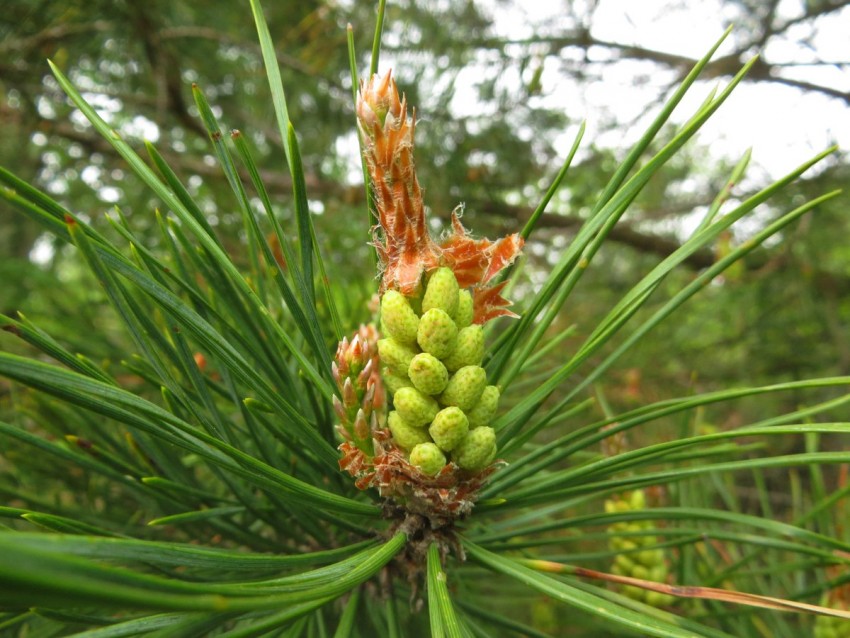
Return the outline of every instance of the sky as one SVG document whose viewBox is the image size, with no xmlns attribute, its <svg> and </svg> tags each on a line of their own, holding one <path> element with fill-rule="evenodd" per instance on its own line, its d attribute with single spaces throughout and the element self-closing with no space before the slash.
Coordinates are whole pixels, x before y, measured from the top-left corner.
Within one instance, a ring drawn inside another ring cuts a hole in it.
<svg viewBox="0 0 850 638">
<path fill-rule="evenodd" d="M 807 94 L 793 87 L 762 82 L 740 86 L 706 125 L 698 138 L 718 157 L 736 159 L 753 146 L 753 167 L 764 178 L 777 178 L 835 142 L 843 149 L 850 149 L 850 109 L 844 101 L 816 94 Z M 558 60 L 548 60 L 541 77 L 544 101 L 588 122 L 586 138 L 620 149 L 638 137 L 655 111 L 651 106 L 660 86 L 669 81 L 669 76 L 661 72 L 643 80 L 643 86 L 635 86 L 634 76 L 647 73 L 647 65 L 635 62 L 602 63 L 611 57 L 609 51 L 591 49 L 589 59 L 598 61 L 602 81 L 580 85 L 564 79 L 557 68 Z M 590 23 L 591 35 L 600 40 L 629 44 L 697 59 L 706 53 L 737 15 L 719 0 L 640 0 L 599 0 Z M 771 63 L 808 63 L 820 60 L 850 60 L 850 7 L 815 21 L 813 34 L 808 27 L 794 28 L 789 39 L 773 41 L 761 55 Z M 506 2 L 498 0 L 481 0 L 495 19 L 497 32 L 504 37 L 517 39 L 548 33 L 554 35 L 569 32 L 575 22 L 564 10 L 565 2 Z M 791 76 L 850 92 L 850 68 L 802 66 L 784 71 Z M 698 84 L 682 103 L 673 119 L 680 122 L 689 118 L 718 80 Z M 780 18 L 792 18 L 802 13 L 802 1 L 782 0 L 777 10 Z M 739 26 L 719 49 L 717 57 L 731 52 L 736 38 L 746 35 Z M 608 117 L 628 124 L 624 128 L 602 135 L 601 127 Z M 568 131 L 559 141 L 559 150 L 566 154 L 575 133 Z M 459 97 L 458 108 L 475 109 L 473 96 Z M 811 34 L 811 48 L 800 44 L 793 39 Z M 581 16 L 582 1 L 572 2 Z M 627 92 L 630 100 L 621 99 Z"/>
</svg>

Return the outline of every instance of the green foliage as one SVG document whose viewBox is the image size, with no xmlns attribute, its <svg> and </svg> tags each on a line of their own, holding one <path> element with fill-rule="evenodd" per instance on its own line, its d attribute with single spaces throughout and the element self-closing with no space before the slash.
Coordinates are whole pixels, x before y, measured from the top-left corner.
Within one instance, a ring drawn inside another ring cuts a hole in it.
<svg viewBox="0 0 850 638">
<path fill-rule="evenodd" d="M 292 120 L 317 128 L 329 112 L 310 113 L 294 96 L 311 90 L 279 71 L 275 49 L 313 47 L 320 39 L 272 38 L 258 1 L 251 0 L 292 197 L 285 215 L 275 207 L 253 155 L 259 142 L 236 133 L 226 140 L 207 94 L 226 112 L 236 101 L 194 86 L 196 107 L 238 214 L 224 227 L 212 224 L 198 197 L 155 144 L 145 144 L 149 162 L 105 119 L 55 63 L 51 66 L 59 86 L 111 150 L 120 156 L 157 205 L 90 221 L 3 168 L 0 198 L 75 250 L 82 271 L 62 292 L 68 299 L 47 331 L 23 315 L 1 319 L 23 354 L 0 353 L 0 374 L 9 380 L 8 422 L 1 422 L 0 630 L 36 635 L 396 636 L 554 635 L 795 636 L 811 629 L 812 620 L 749 606 L 727 613 L 726 602 L 674 600 L 667 609 L 654 608 L 584 578 L 612 563 L 630 532 L 641 538 L 642 550 L 669 557 L 671 582 L 814 602 L 848 579 L 827 576 L 827 567 L 846 567 L 850 546 L 838 521 L 848 486 L 837 482 L 833 468 L 850 462 L 850 454 L 821 445 L 826 437 L 846 437 L 850 377 L 791 375 L 783 382 L 647 399 L 609 403 L 597 385 L 638 350 L 694 326 L 678 319 L 685 302 L 697 304 L 699 322 L 725 321 L 714 313 L 718 295 L 742 295 L 731 270 L 767 242 L 784 240 L 806 214 L 828 212 L 838 192 L 806 193 L 741 244 L 722 244 L 733 225 L 757 214 L 767 199 L 793 192 L 795 181 L 833 151 L 828 149 L 764 188 L 727 207 L 724 192 L 685 241 L 657 264 L 636 259 L 641 275 L 610 294 L 599 292 L 600 319 L 577 332 L 564 315 L 594 270 L 613 263 L 605 248 L 621 220 L 743 79 L 751 62 L 723 90 L 711 93 L 686 123 L 670 132 L 670 114 L 695 83 L 717 47 L 695 66 L 630 152 L 587 197 L 588 208 L 575 238 L 545 274 L 528 263 L 511 273 L 520 321 L 488 324 L 486 361 L 461 367 L 476 398 L 455 400 L 465 409 L 484 395 L 487 405 L 475 441 L 458 452 L 476 470 L 496 444 L 505 462 L 489 479 L 471 516 L 444 529 L 422 529 L 339 471 L 332 357 L 337 342 L 365 320 L 372 289 L 338 252 L 369 237 L 362 212 L 336 240 L 313 223 L 305 167 L 322 146 L 308 130 L 298 137 Z M 663 487 L 665 506 L 605 511 L 606 498 L 655 486 Z M 543 209 L 564 182 L 584 131 L 522 235 L 536 238 Z M 456 284 L 427 300 L 451 322 L 458 296 Z M 635 438 L 632 449 L 604 457 L 598 443 L 627 431 Z M 746 419 L 717 428 L 706 423 L 706 414 L 733 406 Z M 413 359 L 411 347 L 386 339 L 380 358 Z M 724 247 L 696 276 L 682 268 L 693 256 Z M 433 451 L 410 441 L 424 468 L 443 465 Z M 530 175 L 499 164 L 497 171 L 525 181 Z M 412 342 L 409 313 L 396 322 Z M 284 3 L 274 11 L 303 11 L 298 3 Z M 468 14 L 463 21 L 475 34 L 481 25 Z M 736 182 L 747 163 L 729 171 Z"/>
</svg>

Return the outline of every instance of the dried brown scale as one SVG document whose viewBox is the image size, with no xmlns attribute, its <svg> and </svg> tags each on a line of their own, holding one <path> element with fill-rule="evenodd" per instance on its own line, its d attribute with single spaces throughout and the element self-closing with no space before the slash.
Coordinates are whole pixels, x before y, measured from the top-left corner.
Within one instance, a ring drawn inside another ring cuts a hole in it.
<svg viewBox="0 0 850 638">
<path fill-rule="evenodd" d="M 400 96 L 390 73 L 362 85 L 356 108 L 361 135 L 364 142 L 364 154 L 375 194 L 379 225 L 375 230 L 374 243 L 379 253 L 384 270 L 381 289 L 395 288 L 409 295 L 415 290 L 422 272 L 437 265 L 438 254 L 436 245 L 429 235 L 425 221 L 424 206 L 413 159 L 413 139 L 415 127 L 415 115 L 408 120 L 406 99 Z M 378 229 L 383 230 L 383 237 L 378 236 Z"/>
<path fill-rule="evenodd" d="M 416 176 L 413 157 L 415 124 L 415 109 L 408 119 L 406 98 L 400 96 L 390 72 L 361 83 L 356 108 L 363 151 L 375 197 L 375 208 L 379 224 L 373 229 L 374 243 L 380 259 L 381 277 L 381 290 L 394 289 L 408 295 L 415 294 L 423 274 L 443 264 L 452 267 L 463 287 L 472 287 L 477 310 L 476 324 L 498 316 L 516 316 L 505 308 L 510 304 L 499 295 L 503 284 L 491 285 L 491 281 L 497 273 L 512 262 L 522 249 L 523 239 L 516 233 L 494 242 L 486 239 L 472 239 L 460 222 L 458 208 L 452 214 L 452 233 L 437 244 L 428 233 L 421 187 Z"/>
</svg>

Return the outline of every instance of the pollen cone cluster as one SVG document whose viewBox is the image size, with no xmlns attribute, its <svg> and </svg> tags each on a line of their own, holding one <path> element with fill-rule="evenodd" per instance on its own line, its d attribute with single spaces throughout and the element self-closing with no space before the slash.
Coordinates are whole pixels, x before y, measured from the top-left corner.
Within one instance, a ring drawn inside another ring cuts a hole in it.
<svg viewBox="0 0 850 638">
<path fill-rule="evenodd" d="M 609 549 L 618 553 L 611 568 L 613 574 L 662 583 L 667 582 L 668 572 L 667 563 L 663 549 L 651 547 L 657 544 L 657 536 L 646 533 L 652 526 L 651 521 L 623 521 L 609 526 Z M 644 490 L 635 490 L 617 499 L 606 500 L 605 509 L 607 513 L 638 511 L 646 509 L 646 498 Z M 632 586 L 625 585 L 621 588 L 623 594 L 635 600 L 658 607 L 672 604 L 673 596 Z"/>
<path fill-rule="evenodd" d="M 484 353 L 484 336 L 482 326 L 472 324 L 472 305 L 469 291 L 460 289 L 452 270 L 439 267 L 431 273 L 423 294 L 409 299 L 394 289 L 384 292 L 380 311 L 383 339 L 378 341 L 378 351 L 394 408 L 388 415 L 388 426 L 396 444 L 409 454 L 409 461 L 427 475 L 435 476 L 444 470 L 449 460 L 462 470 L 475 474 L 487 467 L 496 456 L 495 432 L 490 425 L 498 406 L 499 391 L 496 386 L 488 385 L 486 372 L 481 366 Z"/>
<path fill-rule="evenodd" d="M 409 298 L 394 290 L 386 291 L 381 300 L 381 337 L 376 344 L 382 383 L 392 403 L 384 427 L 379 418 L 372 418 L 372 455 L 360 444 L 362 437 L 357 427 L 340 448 L 344 455 L 339 465 L 357 479 L 356 484 L 360 489 L 375 488 L 395 507 L 425 516 L 434 529 L 470 513 L 480 488 L 497 466 L 494 462 L 497 453 L 495 432 L 490 425 L 498 408 L 499 389 L 488 384 L 486 372 L 480 365 L 484 355 L 484 337 L 482 327 L 474 323 L 470 291 L 461 289 L 449 268 L 437 268 L 430 274 L 420 294 Z"/>
</svg>

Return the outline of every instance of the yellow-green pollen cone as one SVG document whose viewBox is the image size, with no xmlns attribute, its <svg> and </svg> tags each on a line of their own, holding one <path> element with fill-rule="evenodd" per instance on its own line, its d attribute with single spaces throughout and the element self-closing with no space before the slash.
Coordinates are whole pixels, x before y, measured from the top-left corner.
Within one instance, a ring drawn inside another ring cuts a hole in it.
<svg viewBox="0 0 850 638">
<path fill-rule="evenodd" d="M 474 317 L 474 308 L 472 295 L 469 290 L 463 289 L 458 292 L 458 304 L 454 319 L 458 328 L 461 329 L 471 325 Z"/>
<path fill-rule="evenodd" d="M 394 405 L 398 413 L 406 422 L 415 427 L 425 427 L 433 421 L 440 410 L 438 402 L 432 397 L 425 394 L 413 387 L 406 387 L 396 391 L 394 398 Z"/>
<path fill-rule="evenodd" d="M 472 409 L 480 398 L 487 384 L 486 372 L 479 366 L 463 366 L 449 380 L 439 399 L 440 403 L 445 406 L 454 406 L 466 411 Z"/>
<path fill-rule="evenodd" d="M 448 372 L 443 363 L 439 361 L 436 357 L 428 353 L 419 353 L 413 357 L 408 368 L 408 375 L 414 386 L 426 395 L 435 395 L 440 393 L 446 386 L 448 382 Z"/>
<path fill-rule="evenodd" d="M 491 427 L 483 426 L 469 431 L 463 439 L 452 452 L 452 460 L 462 469 L 475 472 L 487 467 L 495 457 L 496 451 L 496 439 L 495 432 Z"/>
<path fill-rule="evenodd" d="M 401 388 L 413 388 L 413 385 L 408 376 L 405 369 L 402 374 L 396 374 L 393 370 L 388 367 L 384 366 L 381 370 L 382 379 L 384 382 L 385 387 L 390 396 L 394 396 Z"/>
<path fill-rule="evenodd" d="M 483 360 L 485 348 L 483 328 L 477 324 L 460 329 L 457 333 L 456 344 L 454 349 L 448 356 L 443 359 L 443 363 L 450 372 L 454 372 L 462 367 L 471 365 L 479 366 Z"/>
<path fill-rule="evenodd" d="M 458 330 L 453 320 L 443 309 L 433 308 L 424 313 L 419 322 L 417 334 L 417 343 L 423 351 L 433 355 L 439 359 L 444 359 L 454 353 L 457 343 Z"/>
<path fill-rule="evenodd" d="M 396 443 L 402 448 L 406 450 L 410 450 L 420 443 L 431 442 L 430 436 L 426 430 L 413 426 L 408 423 L 399 415 L 397 411 L 389 412 L 387 422 L 390 430 Z"/>
<path fill-rule="evenodd" d="M 471 410 L 467 411 L 467 415 L 470 429 L 488 425 L 493 419 L 497 410 L 500 397 L 500 392 L 497 386 L 490 385 L 485 387 L 477 403 Z"/>
<path fill-rule="evenodd" d="M 417 352 L 413 347 L 401 343 L 392 338 L 385 338 L 378 340 L 377 344 L 379 356 L 382 362 L 394 371 L 399 370 L 407 370 L 413 358 L 416 356 Z"/>
<path fill-rule="evenodd" d="M 446 458 L 444 453 L 436 444 L 429 442 L 417 444 L 410 452 L 410 463 L 416 466 L 424 473 L 431 476 L 438 474 L 446 464 Z"/>
<path fill-rule="evenodd" d="M 466 436 L 469 429 L 468 420 L 463 411 L 456 407 L 449 407 L 440 411 L 435 417 L 428 430 L 431 437 L 436 444 L 444 451 L 448 452 L 455 448 Z"/>
<path fill-rule="evenodd" d="M 406 297 L 397 291 L 389 290 L 383 296 L 381 302 L 381 317 L 383 326 L 392 338 L 401 344 L 413 345 L 416 341 L 420 319 L 414 311 Z"/>
<path fill-rule="evenodd" d="M 485 353 L 484 331 L 481 325 L 473 324 L 474 312 L 473 296 L 469 290 L 459 288 L 454 273 L 448 268 L 437 268 L 427 278 L 427 284 L 413 296 L 407 297 L 396 290 L 387 290 L 381 300 L 381 323 L 385 338 L 378 341 L 383 376 L 394 410 L 389 413 L 387 423 L 394 442 L 407 453 L 409 462 L 431 477 L 437 475 L 446 464 L 448 454 L 457 468 L 476 474 L 490 465 L 496 456 L 496 437 L 491 425 L 498 408 L 500 392 L 496 386 L 488 385 L 486 372 L 481 366 Z"/>
<path fill-rule="evenodd" d="M 459 288 L 457 280 L 453 272 L 448 268 L 443 267 L 435 270 L 430 276 L 422 301 L 422 311 L 423 315 L 433 308 L 441 309 L 453 318 L 458 307 L 459 297 Z"/>
</svg>

